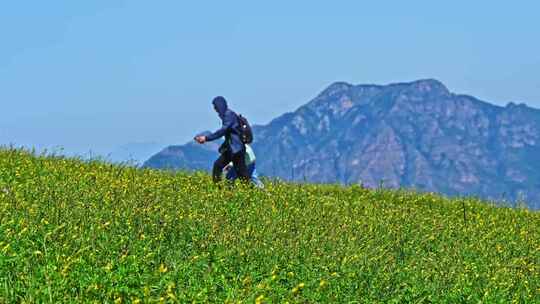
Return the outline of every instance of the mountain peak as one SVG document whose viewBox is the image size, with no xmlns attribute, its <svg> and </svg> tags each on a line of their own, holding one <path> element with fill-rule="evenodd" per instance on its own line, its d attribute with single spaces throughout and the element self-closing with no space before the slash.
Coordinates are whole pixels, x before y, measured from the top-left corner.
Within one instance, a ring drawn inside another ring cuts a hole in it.
<svg viewBox="0 0 540 304">
<path fill-rule="evenodd" d="M 428 78 L 405 83 L 393 83 L 386 86 L 374 85 L 359 85 L 355 86 L 351 84 L 346 82 L 340 81 L 335 82 L 330 85 L 319 94 L 319 97 L 330 97 L 347 91 L 355 87 L 375 87 L 379 88 L 390 87 L 388 88 L 396 87 L 409 88 L 416 91 L 420 93 L 439 94 L 445 95 L 450 93 L 447 87 L 440 81 L 436 79 Z"/>
<path fill-rule="evenodd" d="M 450 93 L 448 89 L 441 81 L 434 79 L 421 79 L 410 83 L 410 86 L 422 92 L 439 92 L 443 93 L 448 94 Z"/>
<path fill-rule="evenodd" d="M 320 95 L 321 96 L 331 96 L 335 94 L 340 93 L 349 89 L 354 86 L 346 82 L 339 81 L 333 83 L 325 89 L 323 91 Z"/>
</svg>

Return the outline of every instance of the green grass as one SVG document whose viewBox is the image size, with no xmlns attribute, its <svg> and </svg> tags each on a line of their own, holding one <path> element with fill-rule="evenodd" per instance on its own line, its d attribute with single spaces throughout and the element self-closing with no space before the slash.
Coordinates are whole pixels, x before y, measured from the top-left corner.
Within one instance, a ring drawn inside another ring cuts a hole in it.
<svg viewBox="0 0 540 304">
<path fill-rule="evenodd" d="M 448 199 L 435 195 L 402 191 L 370 190 L 355 186 L 350 187 L 272 183 L 263 191 L 240 187 L 219 189 L 206 174 L 171 173 L 130 168 L 100 162 L 38 156 L 19 150 L 1 149 L 0 157 L 0 303 L 114 302 L 119 303 L 171 302 L 318 303 L 370 303 L 375 302 L 398 303 L 540 303 L 540 213 L 522 209 L 497 208 L 475 199 Z"/>
</svg>

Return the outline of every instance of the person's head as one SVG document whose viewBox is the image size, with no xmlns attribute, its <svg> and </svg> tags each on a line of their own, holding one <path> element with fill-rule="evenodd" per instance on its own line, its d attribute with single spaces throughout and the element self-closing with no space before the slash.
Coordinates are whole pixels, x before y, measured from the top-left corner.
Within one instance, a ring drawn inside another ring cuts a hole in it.
<svg viewBox="0 0 540 304">
<path fill-rule="evenodd" d="M 228 109 L 227 104 L 227 103 L 224 97 L 220 96 L 218 96 L 213 99 L 212 103 L 216 112 L 221 116 L 223 116 L 227 110 Z"/>
</svg>

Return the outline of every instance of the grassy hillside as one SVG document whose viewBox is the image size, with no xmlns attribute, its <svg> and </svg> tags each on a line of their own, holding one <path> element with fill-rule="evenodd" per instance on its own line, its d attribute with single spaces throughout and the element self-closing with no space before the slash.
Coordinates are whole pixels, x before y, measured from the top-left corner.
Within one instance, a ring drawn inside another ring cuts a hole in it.
<svg viewBox="0 0 540 304">
<path fill-rule="evenodd" d="M 434 195 L 398 191 L 370 190 L 354 187 L 272 184 L 264 191 L 241 188 L 219 190 L 205 174 L 188 175 L 136 169 L 96 162 L 88 162 L 59 158 L 35 157 L 23 151 L 0 149 L 0 302 L 113 302 L 117 303 L 172 302 L 242 302 L 246 303 L 297 302 L 357 302 L 478 303 L 540 302 L 540 213 L 519 209 L 497 208 L 473 199 L 448 200 Z"/>
</svg>

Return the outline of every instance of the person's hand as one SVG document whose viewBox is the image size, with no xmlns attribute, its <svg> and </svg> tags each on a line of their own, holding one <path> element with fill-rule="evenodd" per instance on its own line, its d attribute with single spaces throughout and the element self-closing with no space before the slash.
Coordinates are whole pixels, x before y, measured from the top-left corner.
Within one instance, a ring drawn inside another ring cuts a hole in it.
<svg viewBox="0 0 540 304">
<path fill-rule="evenodd" d="M 195 139 L 199 144 L 204 144 L 206 141 L 206 136 L 202 136 L 202 135 L 200 136 L 196 136 Z"/>
</svg>

